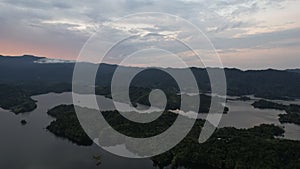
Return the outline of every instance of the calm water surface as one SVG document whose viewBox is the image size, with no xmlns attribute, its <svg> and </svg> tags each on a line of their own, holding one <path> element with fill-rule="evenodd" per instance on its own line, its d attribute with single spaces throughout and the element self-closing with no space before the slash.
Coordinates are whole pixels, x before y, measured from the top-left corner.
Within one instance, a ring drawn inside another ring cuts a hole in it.
<svg viewBox="0 0 300 169">
<path fill-rule="evenodd" d="M 0 152 L 0 168 L 13 169 L 65 169 L 69 168 L 76 169 L 80 169 L 87 168 L 92 169 L 96 168 L 109 169 L 123 169 L 124 167 L 132 169 L 154 169 L 151 159 L 129 159 L 116 156 L 109 153 L 101 149 L 95 145 L 88 147 L 78 146 L 64 139 L 58 138 L 49 132 L 44 128 L 54 119 L 47 115 L 47 110 L 61 104 L 72 104 L 72 97 L 71 93 L 55 94 L 51 93 L 42 95 L 32 97 L 37 101 L 38 108 L 32 112 L 20 115 L 16 115 L 6 110 L 0 109 L 0 131 L 1 137 Z M 286 112 L 275 110 L 262 110 L 253 108 L 251 105 L 254 101 L 228 101 L 227 105 L 230 109 L 229 113 L 223 116 L 219 127 L 226 127 L 230 126 L 238 128 L 249 128 L 263 123 L 280 125 L 285 127 L 285 138 L 289 139 L 300 140 L 300 126 L 292 124 L 280 124 L 278 120 L 278 115 Z M 101 165 L 97 166 L 97 161 L 93 160 L 93 156 L 101 155 Z M 103 97 L 99 97 L 102 104 L 107 104 L 109 108 L 111 102 Z M 23 118 L 29 123 L 23 127 L 20 122 Z M 205 118 L 205 115 L 201 115 L 201 118 Z M 284 103 L 289 103 L 285 101 Z"/>
<path fill-rule="evenodd" d="M 0 109 L 0 131 L 1 137 L 0 152 L 0 168 L 7 169 L 82 169 L 86 168 L 91 169 L 123 169 L 125 165 L 129 169 L 154 169 L 151 159 L 130 159 L 118 157 L 100 149 L 99 147 L 95 145 L 88 147 L 78 146 L 64 139 L 58 138 L 44 128 L 54 119 L 47 115 L 47 110 L 61 104 L 72 104 L 72 97 L 71 93 L 55 94 L 50 93 L 50 94 L 36 96 L 32 98 L 37 100 L 37 109 L 29 113 L 20 115 L 16 115 L 11 112 Z M 97 166 L 97 161 L 93 160 L 93 156 L 101 155 L 101 165 Z M 26 119 L 28 125 L 22 126 L 20 122 L 22 119 Z"/>
</svg>

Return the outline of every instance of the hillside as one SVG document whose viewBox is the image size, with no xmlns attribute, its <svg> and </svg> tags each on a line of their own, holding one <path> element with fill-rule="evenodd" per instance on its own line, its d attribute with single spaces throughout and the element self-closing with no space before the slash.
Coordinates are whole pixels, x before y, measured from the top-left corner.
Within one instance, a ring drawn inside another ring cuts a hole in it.
<svg viewBox="0 0 300 169">
<path fill-rule="evenodd" d="M 300 98 L 300 74 L 294 72 L 269 69 L 267 70 L 254 70 L 244 71 L 237 69 L 230 69 L 226 68 L 225 72 L 227 80 L 228 94 L 231 95 L 248 95 L 252 94 L 261 97 L 271 99 L 287 99 Z M 70 90 L 71 86 L 74 63 L 69 62 L 65 63 L 35 63 L 39 60 L 44 58 L 27 55 L 17 57 L 10 57 L 0 56 L 0 84 L 12 84 L 22 86 L 29 88 L 33 85 L 45 87 L 54 86 L 52 85 L 65 86 L 60 89 L 61 91 Z M 157 69 L 147 69 L 134 78 L 132 85 L 138 87 L 171 89 L 176 91 L 179 88 L 173 78 L 167 74 Z M 98 71 L 102 73 L 97 75 L 96 82 L 97 86 L 109 86 L 111 81 L 112 76 L 117 66 L 108 64 L 101 64 Z M 200 92 L 210 92 L 210 85 L 208 76 L 206 70 L 202 68 L 191 68 L 197 80 Z M 143 70 L 143 68 L 123 67 L 124 72 L 129 72 L 133 69 L 139 69 Z M 81 63 L 92 67 L 98 65 L 86 63 Z M 173 69 L 170 71 L 180 71 L 180 69 Z M 46 89 L 40 89 L 46 91 Z"/>
</svg>

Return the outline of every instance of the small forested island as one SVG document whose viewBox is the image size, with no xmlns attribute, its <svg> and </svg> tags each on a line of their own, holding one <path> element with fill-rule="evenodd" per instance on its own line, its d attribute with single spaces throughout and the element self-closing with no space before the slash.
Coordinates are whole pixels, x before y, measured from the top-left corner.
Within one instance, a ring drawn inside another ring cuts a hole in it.
<svg viewBox="0 0 300 169">
<path fill-rule="evenodd" d="M 23 125 L 26 125 L 27 123 L 27 121 L 23 119 L 24 120 L 22 120 L 19 122 Z"/>
<path fill-rule="evenodd" d="M 300 125 L 300 105 L 293 104 L 287 105 L 277 103 L 264 100 L 258 100 L 260 101 L 256 101 L 252 104 L 255 108 L 266 109 L 273 109 L 286 111 L 286 114 L 280 114 L 279 117 L 279 121 L 282 123 L 292 123 Z"/>
<path fill-rule="evenodd" d="M 165 153 L 151 158 L 155 166 L 162 168 L 169 166 L 173 168 L 183 167 L 192 169 L 196 169 L 204 167 L 214 169 L 249 169 L 247 168 L 256 169 L 285 169 L 300 168 L 300 142 L 296 141 L 286 140 L 278 138 L 284 134 L 283 128 L 273 125 L 267 125 L 265 124 L 248 129 L 238 129 L 230 127 L 222 128 L 217 129 L 211 138 L 203 144 L 198 143 L 199 134 L 204 123 L 204 120 L 197 120 L 193 128 L 185 139 L 179 144 L 172 149 Z M 118 131 L 129 136 L 136 137 L 150 137 L 158 133 L 165 131 L 174 121 L 178 115 L 168 112 L 163 113 L 163 115 L 153 122 L 145 124 L 132 122 L 125 118 L 116 111 L 108 111 L 102 113 L 109 124 Z M 73 105 L 60 105 L 48 111 L 49 114 L 57 119 L 46 128 L 51 132 L 60 137 L 66 138 L 80 145 L 90 145 L 92 143 L 84 132 L 79 123 Z"/>
<path fill-rule="evenodd" d="M 269 101 L 261 99 L 261 100 L 256 101 L 251 105 L 255 108 L 264 109 L 271 109 L 282 110 L 286 110 L 288 107 L 289 106 L 285 105 Z"/>
<path fill-rule="evenodd" d="M 247 101 L 251 100 L 251 98 L 246 96 L 241 96 L 241 97 L 237 99 L 243 101 Z"/>
<path fill-rule="evenodd" d="M 249 101 L 252 99 L 250 97 L 246 96 L 240 96 L 240 97 L 233 99 L 228 99 L 226 100 L 240 101 Z"/>
<path fill-rule="evenodd" d="M 36 103 L 26 92 L 19 88 L 13 86 L 0 84 L 0 107 L 4 109 L 9 110 L 16 114 L 27 112 L 29 112 L 33 110 L 37 107 Z"/>
</svg>

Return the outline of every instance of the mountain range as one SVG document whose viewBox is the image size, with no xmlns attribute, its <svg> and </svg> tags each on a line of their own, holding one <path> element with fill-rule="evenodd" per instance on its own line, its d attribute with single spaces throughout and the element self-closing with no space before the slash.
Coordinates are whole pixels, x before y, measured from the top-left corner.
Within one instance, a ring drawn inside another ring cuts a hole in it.
<svg viewBox="0 0 300 169">
<path fill-rule="evenodd" d="M 0 56 L 0 84 L 15 86 L 29 90 L 30 95 L 48 92 L 57 92 L 70 91 L 71 87 L 73 71 L 75 63 L 71 61 L 55 60 L 48 59 L 44 57 L 39 57 L 30 55 L 16 56 Z M 225 68 L 224 70 L 226 75 L 227 85 L 227 93 L 230 95 L 242 96 L 240 95 L 255 95 L 259 97 L 271 99 L 289 99 L 300 98 L 300 69 L 286 70 L 276 70 L 272 69 L 260 70 L 249 70 L 245 71 L 232 68 Z M 178 90 L 178 86 L 173 78 L 169 75 L 160 70 L 153 68 L 148 69 L 135 67 L 123 67 L 124 73 L 132 71 L 132 69 L 139 69 L 144 70 L 134 78 L 131 84 L 136 87 L 155 88 L 159 88 L 171 90 Z M 96 86 L 109 86 L 114 72 L 118 66 L 116 65 L 102 63 L 99 67 L 96 79 Z M 199 87 L 199 91 L 205 93 L 210 92 L 210 82 L 206 68 L 197 68 L 193 67 L 191 68 Z M 97 66 L 96 64 L 88 63 L 83 63 L 89 66 Z M 182 69 L 170 68 L 163 68 L 166 69 L 172 69 L 175 71 L 179 71 Z M 217 68 L 207 68 L 210 69 L 219 69 Z"/>
</svg>

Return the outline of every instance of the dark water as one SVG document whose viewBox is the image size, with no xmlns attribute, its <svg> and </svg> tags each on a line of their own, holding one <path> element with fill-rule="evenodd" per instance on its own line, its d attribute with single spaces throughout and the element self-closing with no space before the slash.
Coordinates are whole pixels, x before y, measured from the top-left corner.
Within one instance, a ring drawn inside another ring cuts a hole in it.
<svg viewBox="0 0 300 169">
<path fill-rule="evenodd" d="M 219 127 L 226 127 L 230 126 L 238 128 L 249 128 L 262 124 L 274 124 L 279 126 L 283 126 L 285 130 L 285 134 L 284 137 L 285 139 L 300 140 L 300 126 L 295 124 L 281 124 L 279 121 L 279 114 L 284 114 L 287 112 L 283 111 L 276 110 L 270 109 L 258 109 L 254 108 L 251 104 L 255 101 L 245 101 L 247 102 L 239 101 L 229 101 L 227 104 L 231 111 L 227 114 L 223 115 Z"/>
<path fill-rule="evenodd" d="M 86 168 L 91 169 L 123 169 L 124 167 L 132 169 L 153 169 L 152 162 L 150 159 L 129 159 L 116 156 L 109 153 L 101 149 L 95 145 L 89 147 L 77 146 L 67 140 L 58 138 L 44 129 L 53 119 L 46 114 L 47 110 L 57 105 L 64 104 L 71 104 L 72 98 L 70 93 L 65 93 L 63 94 L 50 94 L 35 96 L 34 99 L 37 100 L 38 108 L 32 112 L 21 115 L 14 115 L 13 113 L 0 109 L 0 132 L 1 136 L 0 147 L 0 168 L 3 169 L 82 169 Z M 97 166 L 97 161 L 92 157 L 101 155 L 101 165 Z M 26 119 L 28 125 L 22 126 L 20 122 L 22 119 Z"/>
<path fill-rule="evenodd" d="M 247 101 L 228 101 L 225 105 L 229 107 L 229 113 L 223 115 L 218 126 L 219 127 L 233 127 L 241 129 L 242 128 L 251 128 L 258 125 L 263 124 L 273 124 L 284 127 L 285 132 L 283 138 L 293 140 L 300 140 L 300 126 L 295 124 L 281 124 L 279 121 L 279 114 L 284 114 L 287 112 L 278 110 L 270 109 L 259 109 L 255 108 L 251 105 L 257 98 L 255 100 Z M 285 104 L 300 103 L 299 101 L 294 101 L 290 102 L 286 101 L 281 101 Z M 201 119 L 206 119 L 207 114 L 201 114 L 197 117 Z M 192 113 L 188 113 L 191 118 L 193 118 L 196 116 Z M 275 101 L 280 103 L 280 101 Z"/>
<path fill-rule="evenodd" d="M 121 169 L 125 168 L 132 169 L 154 169 L 151 159 L 129 159 L 110 154 L 95 145 L 88 147 L 78 146 L 64 139 L 59 138 L 48 132 L 45 128 L 53 119 L 46 114 L 47 110 L 61 104 L 72 104 L 72 97 L 71 93 L 55 94 L 51 93 L 49 94 L 36 96 L 32 98 L 37 100 L 38 108 L 32 112 L 20 115 L 15 115 L 11 112 L 0 109 L 0 132 L 1 136 L 0 147 L 0 168 L 7 169 L 80 169 L 86 168 L 91 169 Z M 229 114 L 224 115 L 220 123 L 220 127 L 232 126 L 238 128 L 247 128 L 264 123 L 281 125 L 278 120 L 278 115 L 285 112 L 274 110 L 262 110 L 256 109 L 251 106 L 252 101 L 243 102 L 241 101 L 229 101 L 227 105 L 230 109 Z M 292 124 L 284 124 L 286 132 L 285 138 L 290 139 L 300 140 L 300 126 Z M 97 161 L 92 157 L 101 155 L 101 165 L 97 166 Z M 23 127 L 20 122 L 24 118 L 28 123 Z M 106 99 L 102 97 L 102 103 L 110 103 Z"/>
</svg>

